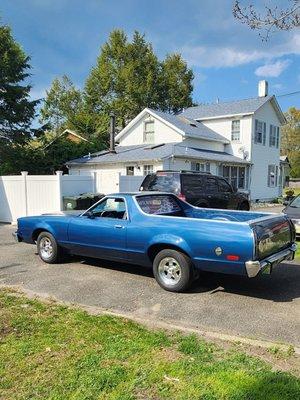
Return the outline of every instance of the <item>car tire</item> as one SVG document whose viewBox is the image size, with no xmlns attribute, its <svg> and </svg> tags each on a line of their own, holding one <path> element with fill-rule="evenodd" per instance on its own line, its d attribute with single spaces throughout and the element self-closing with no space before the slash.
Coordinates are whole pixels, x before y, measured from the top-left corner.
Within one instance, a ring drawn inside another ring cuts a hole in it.
<svg viewBox="0 0 300 400">
<path fill-rule="evenodd" d="M 37 239 L 37 251 L 41 260 L 47 263 L 52 264 L 59 262 L 62 258 L 62 249 L 60 249 L 56 241 L 56 240 L 52 234 L 46 231 L 40 233 Z"/>
<path fill-rule="evenodd" d="M 168 291 L 175 292 L 182 292 L 187 290 L 191 284 L 194 276 L 193 271 L 193 267 L 191 259 L 185 254 L 179 251 L 171 249 L 164 249 L 159 252 L 155 257 L 153 263 L 153 270 L 154 276 L 159 285 L 164 289 Z"/>
<path fill-rule="evenodd" d="M 241 210 L 245 211 L 249 211 L 250 209 L 249 203 L 245 201 L 240 204 L 238 209 Z"/>
</svg>

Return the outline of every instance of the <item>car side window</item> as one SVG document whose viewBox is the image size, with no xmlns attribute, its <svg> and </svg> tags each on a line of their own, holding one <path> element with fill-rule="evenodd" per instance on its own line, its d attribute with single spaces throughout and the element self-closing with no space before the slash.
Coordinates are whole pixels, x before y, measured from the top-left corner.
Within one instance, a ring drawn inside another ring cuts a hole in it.
<svg viewBox="0 0 300 400">
<path fill-rule="evenodd" d="M 211 177 L 207 177 L 206 185 L 206 189 L 207 193 L 214 193 L 218 192 L 218 187 L 217 180 L 215 178 Z"/>
<path fill-rule="evenodd" d="M 218 184 L 219 182 L 219 190 L 220 192 L 224 192 L 228 193 L 229 191 L 231 194 L 232 190 L 232 189 L 230 185 L 223 179 L 219 179 Z"/>
<path fill-rule="evenodd" d="M 102 201 L 89 210 L 89 214 L 92 214 L 93 217 L 104 217 L 108 218 L 125 219 L 127 218 L 125 200 L 122 198 L 107 198 Z"/>
</svg>

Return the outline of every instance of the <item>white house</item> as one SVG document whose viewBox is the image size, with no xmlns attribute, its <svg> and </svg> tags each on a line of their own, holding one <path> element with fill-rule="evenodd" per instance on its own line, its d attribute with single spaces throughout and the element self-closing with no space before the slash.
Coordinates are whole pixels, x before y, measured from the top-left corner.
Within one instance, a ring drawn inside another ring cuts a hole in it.
<svg viewBox="0 0 300 400">
<path fill-rule="evenodd" d="M 267 82 L 262 80 L 259 84 L 259 96 L 255 98 L 228 102 L 201 105 L 189 108 L 179 115 L 174 115 L 146 108 L 131 121 L 115 138 L 117 145 L 114 151 L 103 151 L 74 160 L 67 163 L 70 174 L 84 174 L 94 172 L 99 172 L 100 187 L 102 192 L 115 192 L 119 190 L 121 181 L 124 176 L 139 176 L 139 178 L 126 178 L 135 180 L 137 187 L 145 174 L 161 169 L 207 171 L 224 177 L 240 190 L 249 192 L 251 200 L 265 200 L 274 198 L 281 194 L 280 161 L 280 126 L 285 123 L 285 118 L 274 96 L 267 96 Z"/>
</svg>

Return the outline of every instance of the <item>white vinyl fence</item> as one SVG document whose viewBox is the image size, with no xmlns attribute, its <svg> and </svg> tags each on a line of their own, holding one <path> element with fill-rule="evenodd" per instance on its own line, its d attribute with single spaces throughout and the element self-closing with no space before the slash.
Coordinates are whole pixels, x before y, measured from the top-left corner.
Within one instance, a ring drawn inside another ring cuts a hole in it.
<svg viewBox="0 0 300 400">
<path fill-rule="evenodd" d="M 57 171 L 56 175 L 34 175 L 30 176 L 27 172 L 22 172 L 20 176 L 0 176 L 0 222 L 15 222 L 19 217 L 24 216 L 37 215 L 45 213 L 57 212 L 63 209 L 62 204 L 63 196 L 70 196 L 77 195 L 88 192 L 97 192 L 96 181 L 96 176 L 93 174 L 83 176 L 77 175 L 63 175 L 61 171 Z"/>
<path fill-rule="evenodd" d="M 139 191 L 140 186 L 145 176 L 141 175 L 142 176 L 126 176 L 120 175 L 119 178 L 119 186 L 120 192 L 134 192 Z"/>
</svg>

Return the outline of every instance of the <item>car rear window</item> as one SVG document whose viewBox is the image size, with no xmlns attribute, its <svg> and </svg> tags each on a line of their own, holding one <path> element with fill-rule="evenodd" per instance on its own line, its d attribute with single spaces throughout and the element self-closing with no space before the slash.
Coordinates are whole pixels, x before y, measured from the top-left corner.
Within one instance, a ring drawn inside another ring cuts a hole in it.
<svg viewBox="0 0 300 400">
<path fill-rule="evenodd" d="M 170 192 L 176 194 L 180 194 L 180 181 L 178 173 L 165 173 L 161 172 L 154 175 L 148 175 L 144 180 L 141 186 L 141 190 L 146 191 L 151 191 Z"/>
<path fill-rule="evenodd" d="M 145 196 L 137 197 L 137 201 L 139 206 L 142 210 L 144 212 L 148 214 L 152 214 L 159 215 L 177 213 L 182 211 L 180 206 L 176 200 L 173 196 L 163 195 L 151 195 Z"/>
</svg>

